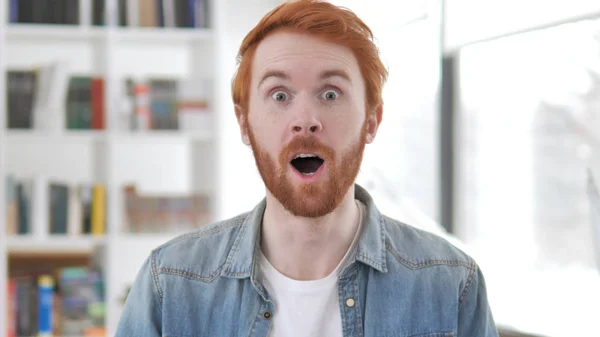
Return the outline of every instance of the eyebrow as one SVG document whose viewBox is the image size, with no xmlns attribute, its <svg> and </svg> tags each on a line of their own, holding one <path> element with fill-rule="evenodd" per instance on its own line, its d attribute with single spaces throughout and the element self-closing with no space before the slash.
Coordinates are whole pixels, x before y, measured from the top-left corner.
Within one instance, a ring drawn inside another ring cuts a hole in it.
<svg viewBox="0 0 600 337">
<path fill-rule="evenodd" d="M 333 69 L 329 70 L 325 70 L 319 75 L 319 79 L 322 80 L 328 79 L 332 77 L 339 77 L 348 82 L 352 82 L 347 72 L 341 69 Z M 272 78 L 276 78 L 284 80 L 290 80 L 291 76 L 286 72 L 278 70 L 268 70 L 262 77 L 258 85 L 260 87 L 267 79 Z"/>
<path fill-rule="evenodd" d="M 259 88 L 261 86 L 263 82 L 272 77 L 274 78 L 278 78 L 284 80 L 289 80 L 291 76 L 287 73 L 279 70 L 268 70 L 262 77 L 258 85 Z"/>
<path fill-rule="evenodd" d="M 331 70 L 327 70 L 322 72 L 319 77 L 321 80 L 328 79 L 332 77 L 339 77 L 350 83 L 352 82 L 347 72 L 341 69 L 335 69 Z"/>
</svg>

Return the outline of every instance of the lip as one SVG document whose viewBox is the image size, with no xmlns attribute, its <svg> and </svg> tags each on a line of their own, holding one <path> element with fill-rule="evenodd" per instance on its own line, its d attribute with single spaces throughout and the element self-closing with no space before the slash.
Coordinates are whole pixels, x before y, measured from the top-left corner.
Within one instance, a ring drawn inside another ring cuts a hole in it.
<svg viewBox="0 0 600 337">
<path fill-rule="evenodd" d="M 293 173 L 293 176 L 300 180 L 303 183 L 310 183 L 315 182 L 322 176 L 324 171 L 325 171 L 325 167 L 327 164 L 325 160 L 320 167 L 315 172 L 315 173 L 309 176 L 305 175 L 296 169 L 291 163 L 291 162 L 288 164 L 290 169 Z"/>
<path fill-rule="evenodd" d="M 317 152 L 305 151 L 300 151 L 291 155 L 288 159 L 288 163 L 292 163 L 291 162 L 297 155 L 302 154 L 312 154 L 317 156 L 321 159 L 324 160 L 324 158 L 321 154 Z"/>
</svg>

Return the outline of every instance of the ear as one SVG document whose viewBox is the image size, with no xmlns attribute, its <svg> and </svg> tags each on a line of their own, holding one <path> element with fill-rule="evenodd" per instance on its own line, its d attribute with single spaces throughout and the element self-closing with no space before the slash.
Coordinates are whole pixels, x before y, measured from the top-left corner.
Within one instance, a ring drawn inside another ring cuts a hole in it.
<svg viewBox="0 0 600 337">
<path fill-rule="evenodd" d="M 383 105 L 381 104 L 377 106 L 374 112 L 367 115 L 367 126 L 366 143 L 369 144 L 373 142 L 375 138 L 379 125 L 381 124 L 383 111 Z"/>
<path fill-rule="evenodd" d="M 241 137 L 244 144 L 249 146 L 250 142 L 248 132 L 248 128 L 247 113 L 246 115 L 240 105 L 235 104 L 235 110 L 236 116 L 240 130 Z"/>
</svg>

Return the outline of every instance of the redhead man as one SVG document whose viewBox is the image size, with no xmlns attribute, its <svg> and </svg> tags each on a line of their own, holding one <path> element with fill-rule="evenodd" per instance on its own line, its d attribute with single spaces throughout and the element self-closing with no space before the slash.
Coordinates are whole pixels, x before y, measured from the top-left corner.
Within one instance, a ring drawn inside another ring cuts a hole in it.
<svg viewBox="0 0 600 337">
<path fill-rule="evenodd" d="M 239 67 L 232 84 L 233 101 L 243 143 L 251 147 L 258 169 L 266 187 L 266 196 L 253 210 L 177 238 L 155 249 L 144 263 L 127 299 L 117 333 L 118 337 L 272 336 L 276 337 L 317 336 L 491 337 L 498 336 L 488 303 L 484 279 L 478 266 L 472 258 L 442 239 L 381 214 L 367 191 L 355 183 L 366 144 L 373 142 L 382 119 L 382 89 L 388 74 L 379 57 L 370 29 L 352 12 L 325 2 L 301 0 L 284 3 L 266 15 L 243 41 L 239 53 Z"/>
</svg>

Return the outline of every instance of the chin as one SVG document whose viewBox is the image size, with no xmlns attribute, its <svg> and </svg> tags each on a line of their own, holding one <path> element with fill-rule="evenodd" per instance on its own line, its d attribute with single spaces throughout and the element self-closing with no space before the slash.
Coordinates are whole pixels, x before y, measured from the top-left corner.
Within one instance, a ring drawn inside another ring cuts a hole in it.
<svg viewBox="0 0 600 337">
<path fill-rule="evenodd" d="M 316 218 L 324 216 L 332 212 L 338 207 L 342 200 L 345 193 L 340 193 L 339 189 L 324 181 L 320 182 L 302 183 L 297 183 L 287 180 L 272 191 L 273 196 L 277 199 L 288 212 L 294 216 L 310 218 Z"/>
<path fill-rule="evenodd" d="M 287 208 L 286 209 L 290 214 L 296 217 L 307 218 L 315 219 L 323 217 L 333 212 L 335 209 L 324 208 L 321 204 L 310 205 L 306 204 L 299 208 L 295 208 L 291 209 Z"/>
</svg>

